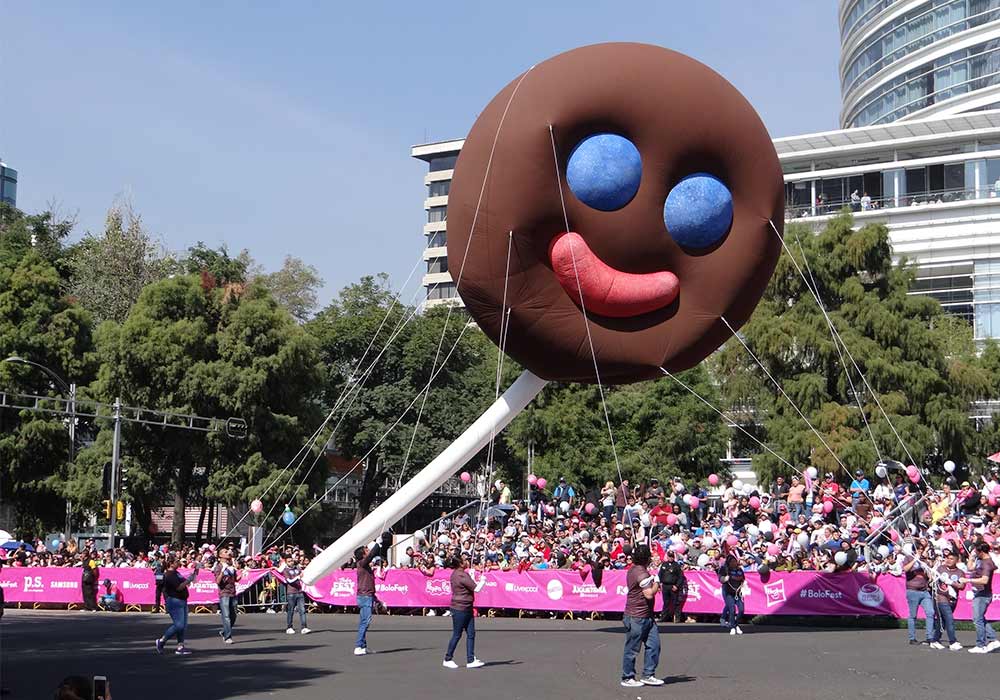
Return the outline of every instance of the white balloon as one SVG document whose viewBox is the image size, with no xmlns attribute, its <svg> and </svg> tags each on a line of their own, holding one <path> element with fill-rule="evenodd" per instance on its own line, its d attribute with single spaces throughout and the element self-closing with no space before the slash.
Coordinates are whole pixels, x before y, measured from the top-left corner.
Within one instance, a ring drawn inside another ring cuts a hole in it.
<svg viewBox="0 0 1000 700">
<path fill-rule="evenodd" d="M 643 527 L 649 527 L 651 523 L 650 516 L 647 514 L 642 514 L 640 517 L 640 522 Z"/>
<path fill-rule="evenodd" d="M 799 545 L 802 549 L 807 549 L 809 545 L 809 537 L 806 533 L 802 533 L 797 536 L 797 541 Z"/>
<path fill-rule="evenodd" d="M 818 476 L 818 472 L 816 468 L 812 466 L 809 466 L 806 471 L 809 476 L 812 480 L 816 480 Z"/>
<path fill-rule="evenodd" d="M 684 490 L 684 486 L 680 483 L 676 483 L 673 488 L 674 492 L 676 493 L 680 493 Z"/>
<path fill-rule="evenodd" d="M 912 543 L 908 542 L 903 545 L 903 552 L 908 556 L 913 556 L 913 547 Z"/>
<path fill-rule="evenodd" d="M 743 489 L 744 485 L 742 481 L 738 479 L 732 482 L 732 486 L 736 491 L 740 491 Z"/>
<path fill-rule="evenodd" d="M 749 495 L 753 492 L 753 488 L 749 485 L 744 485 L 742 491 L 743 495 Z"/>
<path fill-rule="evenodd" d="M 834 557 L 835 563 L 839 566 L 843 566 L 847 561 L 848 557 L 847 553 L 842 551 L 837 551 Z"/>
<path fill-rule="evenodd" d="M 877 550 L 879 554 L 883 559 L 889 556 L 890 550 L 887 545 L 884 544 L 879 546 Z"/>
<path fill-rule="evenodd" d="M 876 474 L 879 478 L 886 478 L 888 472 L 887 468 L 883 465 L 878 465 L 875 470 Z"/>
<path fill-rule="evenodd" d="M 954 461 L 949 460 L 944 462 L 944 468 L 946 472 L 951 473 L 955 471 L 956 465 Z"/>
<path fill-rule="evenodd" d="M 684 494 L 682 500 L 686 505 L 690 505 L 691 499 L 691 495 L 689 494 Z"/>
<path fill-rule="evenodd" d="M 568 512 L 570 510 L 570 506 L 569 502 L 565 500 L 561 502 L 559 506 L 560 510 L 564 513 Z"/>
<path fill-rule="evenodd" d="M 422 542 L 426 541 L 426 534 L 421 530 L 414 532 L 413 539 L 418 542 Z"/>
<path fill-rule="evenodd" d="M 712 549 L 716 544 L 714 538 L 710 537 L 706 537 L 703 541 L 703 546 L 707 549 Z"/>
<path fill-rule="evenodd" d="M 707 566 L 710 562 L 710 558 L 708 554 L 703 553 L 698 557 L 697 562 L 698 566 L 703 567 Z"/>
<path fill-rule="evenodd" d="M 759 530 L 755 525 L 750 524 L 746 526 L 747 533 L 752 537 L 757 537 L 759 534 Z"/>
<path fill-rule="evenodd" d="M 771 533 L 769 532 L 773 532 L 774 525 L 768 520 L 761 521 L 758 526 L 761 531 Z"/>
</svg>

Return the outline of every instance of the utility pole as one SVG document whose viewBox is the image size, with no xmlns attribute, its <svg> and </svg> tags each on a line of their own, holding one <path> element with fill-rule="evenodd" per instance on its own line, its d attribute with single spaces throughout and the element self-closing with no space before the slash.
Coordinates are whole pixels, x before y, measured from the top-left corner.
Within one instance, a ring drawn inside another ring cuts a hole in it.
<svg viewBox="0 0 1000 700">
<path fill-rule="evenodd" d="M 111 509 L 110 507 L 109 548 L 113 549 L 115 545 L 117 518 L 117 485 L 119 469 L 121 425 L 122 420 L 121 413 L 121 398 L 116 398 L 114 405 L 114 414 L 113 449 L 111 467 L 110 494 Z"/>
<path fill-rule="evenodd" d="M 69 438 L 70 442 L 69 449 L 69 457 L 70 465 L 72 465 L 75 459 L 75 434 L 76 416 L 75 411 L 77 386 L 75 382 L 69 383 Z M 66 505 L 64 541 L 68 544 L 72 536 L 72 502 L 67 498 Z"/>
</svg>

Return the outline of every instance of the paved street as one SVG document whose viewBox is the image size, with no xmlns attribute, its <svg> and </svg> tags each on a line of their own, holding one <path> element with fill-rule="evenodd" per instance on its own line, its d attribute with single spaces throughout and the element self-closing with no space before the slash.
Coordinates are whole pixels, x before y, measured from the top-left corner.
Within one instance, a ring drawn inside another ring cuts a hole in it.
<svg viewBox="0 0 1000 700">
<path fill-rule="evenodd" d="M 593 698 L 680 697 L 789 700 L 863 698 L 995 698 L 996 657 L 907 647 L 905 630 L 823 630 L 748 626 L 746 636 L 730 638 L 713 625 L 665 626 L 660 673 L 670 684 L 628 692 L 617 684 L 622 639 L 620 623 L 553 620 L 478 619 L 477 654 L 490 664 L 484 669 L 447 671 L 440 664 L 451 626 L 448 618 L 378 617 L 368 638 L 377 655 L 357 658 L 352 655 L 355 617 L 340 615 L 311 615 L 312 636 L 285 636 L 283 615 L 241 615 L 234 646 L 222 645 L 215 615 L 192 616 L 189 639 L 196 653 L 188 657 L 156 656 L 152 642 L 168 623 L 167 616 L 24 611 L 8 610 L 2 625 L 2 676 L 14 699 L 49 699 L 60 678 L 70 674 L 110 675 L 115 700 L 191 699 L 210 700 L 279 697 L 294 700 L 341 698 L 438 700 L 447 688 L 467 699 Z M 972 634 L 964 632 L 959 640 L 970 643 Z"/>
</svg>

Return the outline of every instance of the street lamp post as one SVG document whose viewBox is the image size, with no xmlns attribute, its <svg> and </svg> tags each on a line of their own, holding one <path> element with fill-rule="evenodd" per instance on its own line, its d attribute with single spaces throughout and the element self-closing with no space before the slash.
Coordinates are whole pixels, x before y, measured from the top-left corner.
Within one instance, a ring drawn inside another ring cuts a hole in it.
<svg viewBox="0 0 1000 700">
<path fill-rule="evenodd" d="M 68 400 L 69 410 L 69 461 L 71 465 L 75 458 L 75 407 L 77 386 L 75 382 L 68 383 L 52 370 L 45 366 L 18 356 L 10 356 L 1 361 L 31 366 L 40 370 L 53 380 Z M 71 500 L 67 498 L 66 504 L 64 540 L 68 542 L 71 536 L 72 524 L 72 505 Z"/>
</svg>

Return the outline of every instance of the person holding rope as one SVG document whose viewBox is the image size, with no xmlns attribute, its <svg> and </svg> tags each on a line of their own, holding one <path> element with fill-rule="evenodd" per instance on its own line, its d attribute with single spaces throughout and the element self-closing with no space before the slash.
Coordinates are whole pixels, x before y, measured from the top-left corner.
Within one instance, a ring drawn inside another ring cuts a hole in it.
<svg viewBox="0 0 1000 700">
<path fill-rule="evenodd" d="M 392 543 L 392 534 L 390 530 L 382 534 L 381 542 L 374 542 L 368 547 L 359 547 L 355 552 L 355 558 L 357 562 L 357 603 L 359 610 L 359 623 L 354 654 L 358 656 L 373 653 L 368 650 L 366 634 L 370 624 L 376 595 L 374 572 L 372 568 L 372 561 L 384 551 L 387 552 Z"/>
<path fill-rule="evenodd" d="M 219 553 L 219 560 L 213 571 L 216 583 L 219 589 L 219 609 L 222 625 L 220 632 L 225 644 L 233 644 L 232 632 L 237 616 L 237 597 L 236 585 L 239 575 L 236 567 L 233 562 L 231 549 L 223 548 Z"/>
<path fill-rule="evenodd" d="M 628 688 L 663 685 L 664 681 L 655 676 L 660 654 L 660 644 L 654 610 L 656 597 L 659 590 L 659 584 L 655 575 L 651 575 L 648 570 L 651 560 L 651 552 L 647 545 L 639 544 L 632 550 L 632 565 L 626 576 L 627 593 L 623 619 L 626 634 L 623 655 L 621 685 Z M 641 645 L 645 645 L 645 651 L 642 676 L 638 681 L 635 677 L 636 658 Z"/>
<path fill-rule="evenodd" d="M 745 582 L 745 573 L 736 554 L 731 551 L 726 557 L 724 562 L 718 571 L 718 578 L 722 586 L 722 594 L 724 602 L 724 607 L 720 623 L 724 626 L 728 626 L 730 635 L 742 635 L 743 631 L 739 625 L 739 619 L 745 612 L 745 606 L 742 589 Z"/>
<path fill-rule="evenodd" d="M 162 654 L 165 644 L 171 637 L 176 636 L 177 640 L 176 655 L 187 655 L 192 652 L 185 646 L 185 634 L 188 614 L 187 601 L 189 594 L 188 587 L 196 579 L 200 566 L 197 561 L 193 564 L 193 568 L 188 578 L 182 578 L 178 571 L 178 561 L 176 555 L 170 554 L 165 561 L 164 585 L 165 605 L 172 622 L 163 635 L 155 641 L 156 652 Z"/>
<path fill-rule="evenodd" d="M 987 609 L 992 601 L 992 578 L 996 569 L 990 553 L 991 547 L 988 542 L 980 542 L 975 547 L 968 563 L 968 569 L 972 572 L 970 576 L 960 579 L 961 584 L 969 583 L 973 586 L 972 615 L 976 631 L 976 646 L 969 649 L 969 653 L 988 653 L 1000 648 L 1000 643 L 991 625 L 987 622 L 985 617 Z"/>
<path fill-rule="evenodd" d="M 475 638 L 474 595 L 485 587 L 486 580 L 485 573 L 480 570 L 480 579 L 477 583 L 468 572 L 469 562 L 464 553 L 457 553 L 450 559 L 448 564 L 453 570 L 450 577 L 452 597 L 450 609 L 453 631 L 446 650 L 443 667 L 450 669 L 457 669 L 458 665 L 452 658 L 463 633 L 466 637 L 467 655 L 467 668 L 480 668 L 486 664 L 475 656 Z"/>
</svg>

